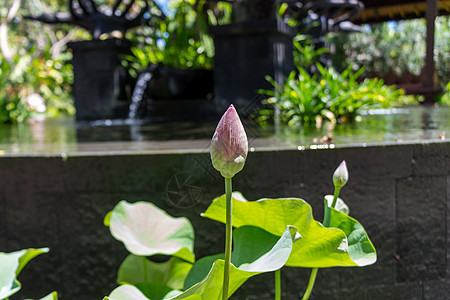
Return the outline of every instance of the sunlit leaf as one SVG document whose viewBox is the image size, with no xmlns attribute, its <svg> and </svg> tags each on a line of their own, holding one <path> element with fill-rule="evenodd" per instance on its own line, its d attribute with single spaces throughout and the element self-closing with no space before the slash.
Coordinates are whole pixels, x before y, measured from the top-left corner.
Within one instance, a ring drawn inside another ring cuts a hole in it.
<svg viewBox="0 0 450 300">
<path fill-rule="evenodd" d="M 122 241 L 129 252 L 141 256 L 149 256 L 157 254 L 171 255 L 190 262 L 194 262 L 193 246 L 194 242 L 194 230 L 188 219 L 184 218 L 175 218 L 169 215 L 151 203 L 145 202 L 137 202 L 133 204 L 124 201 L 120 201 L 113 210 L 109 220 L 111 233 L 117 240 Z"/>
<path fill-rule="evenodd" d="M 281 236 L 285 227 L 291 225 L 296 227 L 301 237 L 294 245 L 291 255 L 286 265 L 296 267 L 317 267 L 321 268 L 339 266 L 363 266 L 374 262 L 373 258 L 375 251 L 372 245 L 372 250 L 367 250 L 368 244 L 362 236 L 358 235 L 361 240 L 352 239 L 353 244 L 349 244 L 348 232 L 335 228 L 326 228 L 313 218 L 311 206 L 302 199 L 296 198 L 263 199 L 256 201 L 248 201 L 239 193 L 233 193 L 233 226 L 238 227 L 249 225 L 261 228 L 277 236 Z M 202 216 L 225 223 L 225 195 L 215 199 Z M 358 229 L 360 234 L 369 238 L 358 222 L 353 228 Z M 361 246 L 366 252 L 350 253 Z"/>
<path fill-rule="evenodd" d="M 235 248 L 232 254 L 232 264 L 230 267 L 230 282 L 229 295 L 235 292 L 248 278 L 264 272 L 270 272 L 280 269 L 286 262 L 290 254 L 297 231 L 294 227 L 287 227 L 284 233 L 281 237 L 277 237 L 259 228 L 251 226 L 245 226 L 234 230 Z M 223 254 L 203 258 L 197 261 L 186 279 L 186 286 L 188 286 L 193 282 L 198 282 L 180 295 L 170 299 L 205 299 L 212 300 L 221 299 L 222 295 L 222 288 L 224 260 L 216 258 L 224 255 Z"/>
<path fill-rule="evenodd" d="M 330 223 L 330 227 L 338 228 L 345 232 L 347 239 L 348 252 L 351 259 L 359 266 L 369 265 L 375 263 L 377 259 L 376 251 L 373 245 L 363 227 L 358 221 L 342 212 L 328 206 L 326 209 L 329 209 L 331 214 Z M 324 203 L 330 203 L 326 198 Z M 344 206 L 346 206 L 345 202 L 341 200 Z M 328 195 L 328 198 L 333 196 Z"/>
</svg>

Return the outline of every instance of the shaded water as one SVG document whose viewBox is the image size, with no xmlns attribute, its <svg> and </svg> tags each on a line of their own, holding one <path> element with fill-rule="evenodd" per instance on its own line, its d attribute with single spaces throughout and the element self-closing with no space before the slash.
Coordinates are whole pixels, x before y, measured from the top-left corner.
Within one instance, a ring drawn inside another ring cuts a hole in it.
<svg viewBox="0 0 450 300">
<path fill-rule="evenodd" d="M 0 125 L 0 155 L 53 155 L 105 153 L 142 152 L 160 152 L 207 151 L 209 143 L 217 122 L 194 122 L 148 123 L 141 121 L 134 122 L 115 120 L 104 120 L 100 122 L 78 123 L 71 119 L 51 119 L 43 121 L 32 121 L 26 124 Z M 375 111 L 370 114 L 362 116 L 360 121 L 349 124 L 337 124 L 333 128 L 325 123 L 321 128 L 304 128 L 294 129 L 284 126 L 263 126 L 251 121 L 243 122 L 249 138 L 249 146 L 255 150 L 289 148 L 307 149 L 328 148 L 351 146 L 363 146 L 384 143 L 418 143 L 431 140 L 441 140 L 450 141 L 450 108 L 446 107 L 435 108 L 414 107 L 391 111 Z"/>
</svg>

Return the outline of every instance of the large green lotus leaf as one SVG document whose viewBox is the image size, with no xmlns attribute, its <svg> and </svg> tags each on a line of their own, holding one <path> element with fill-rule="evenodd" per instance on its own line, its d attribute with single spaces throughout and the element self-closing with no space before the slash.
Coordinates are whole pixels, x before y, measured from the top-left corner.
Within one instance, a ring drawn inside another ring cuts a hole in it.
<svg viewBox="0 0 450 300">
<path fill-rule="evenodd" d="M 224 260 L 224 253 L 213 255 L 204 257 L 196 261 L 187 276 L 185 280 L 183 290 L 186 290 L 190 288 L 194 285 L 201 281 L 210 271 L 213 265 L 216 260 L 220 259 Z"/>
<path fill-rule="evenodd" d="M 303 200 L 298 198 L 259 199 L 258 201 L 247 201 L 240 193 L 236 192 L 233 195 L 233 226 L 238 227 L 249 225 L 261 228 L 277 236 L 281 236 L 286 226 L 291 225 L 296 227 L 301 237 L 298 241 L 294 243 L 291 256 L 285 265 L 295 267 L 320 268 L 340 266 L 358 266 L 363 260 L 353 261 L 349 254 L 349 248 L 345 232 L 337 228 L 326 228 L 321 224 L 313 219 L 311 206 Z M 225 194 L 223 196 L 216 198 L 203 215 L 205 217 L 225 223 Z"/>
<path fill-rule="evenodd" d="M 331 204 L 328 198 L 333 197 L 329 195 L 325 199 L 325 209 L 328 210 L 331 215 L 330 222 L 330 227 L 340 228 L 347 235 L 348 251 L 351 258 L 358 266 L 364 266 L 372 264 L 376 262 L 377 258 L 376 250 L 363 227 L 357 220 L 338 210 L 330 207 Z"/>
<path fill-rule="evenodd" d="M 280 237 L 275 236 L 259 228 L 251 226 L 245 226 L 234 230 L 234 242 L 235 246 L 232 255 L 232 263 L 230 267 L 230 282 L 229 295 L 233 294 L 249 277 L 265 272 L 270 272 L 280 269 L 286 262 L 290 254 L 297 231 L 294 227 L 287 227 L 283 235 Z M 222 291 L 224 260 L 216 258 L 224 255 L 220 254 L 200 259 L 195 264 L 186 280 L 185 286 L 190 286 L 192 282 L 198 282 L 180 295 L 171 299 L 206 299 L 210 300 L 221 299 Z"/>
<path fill-rule="evenodd" d="M 150 282 L 156 284 L 166 285 L 172 289 L 182 289 L 186 277 L 192 267 L 192 264 L 175 257 L 171 257 L 168 261 L 160 263 L 149 261 L 146 257 L 130 254 L 123 262 L 119 268 L 117 280 L 118 284 L 124 284 L 126 283 L 135 285 L 142 282 Z"/>
<path fill-rule="evenodd" d="M 128 251 L 136 255 L 143 256 L 149 256 L 157 254 L 171 255 L 190 262 L 194 262 L 193 246 L 194 244 L 194 229 L 188 219 L 184 218 L 175 218 L 169 215 L 151 203 L 147 202 L 138 202 L 131 204 L 125 201 L 121 201 L 115 207 L 110 215 L 108 215 L 111 234 L 118 240 L 123 242 Z M 104 221 L 107 225 L 108 220 Z"/>
<path fill-rule="evenodd" d="M 290 255 L 293 248 L 294 241 L 298 239 L 297 230 L 294 226 L 287 226 L 281 237 L 273 235 L 266 231 L 260 228 L 252 226 L 242 226 L 234 231 L 233 240 L 235 245 L 233 251 L 231 259 L 232 263 L 240 270 L 251 272 L 268 272 L 280 269 L 286 262 Z"/>
<path fill-rule="evenodd" d="M 9 253 L 0 252 L 0 299 L 5 299 L 19 291 L 21 287 L 20 282 L 16 278 L 27 263 L 33 258 L 40 254 L 46 253 L 50 250 L 47 248 L 35 249 L 29 248 L 31 249 L 25 249 Z"/>
<path fill-rule="evenodd" d="M 210 271 L 204 279 L 179 295 L 169 299 L 204 300 L 217 300 L 222 299 L 222 289 L 225 260 L 216 260 L 213 265 Z M 231 295 L 249 278 L 262 272 L 249 272 L 240 270 L 231 263 L 230 270 L 229 295 Z"/>
</svg>

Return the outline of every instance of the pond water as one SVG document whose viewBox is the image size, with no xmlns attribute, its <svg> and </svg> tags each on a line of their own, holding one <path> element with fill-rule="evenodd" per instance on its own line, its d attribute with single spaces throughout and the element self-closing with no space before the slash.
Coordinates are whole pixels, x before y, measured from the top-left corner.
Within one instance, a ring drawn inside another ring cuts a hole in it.
<svg viewBox="0 0 450 300">
<path fill-rule="evenodd" d="M 117 120 L 110 120 L 94 122 L 76 122 L 72 118 L 33 120 L 25 124 L 0 124 L 0 154 L 5 156 L 26 155 L 81 155 L 121 153 L 144 153 L 195 152 L 207 151 L 217 122 L 177 122 L 167 123 L 129 122 Z M 450 141 L 450 107 L 410 107 L 385 111 L 371 111 L 357 122 L 332 126 L 326 123 L 320 128 L 304 128 L 294 129 L 284 126 L 262 126 L 250 120 L 244 123 L 249 139 L 250 150 L 291 149 L 317 149 L 341 147 L 362 147 L 375 144 L 420 143 L 427 141 Z"/>
</svg>

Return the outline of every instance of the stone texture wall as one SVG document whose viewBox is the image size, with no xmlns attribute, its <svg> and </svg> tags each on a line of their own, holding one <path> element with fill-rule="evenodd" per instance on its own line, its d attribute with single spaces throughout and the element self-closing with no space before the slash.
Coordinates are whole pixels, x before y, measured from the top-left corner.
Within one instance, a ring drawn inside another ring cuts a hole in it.
<svg viewBox="0 0 450 300">
<path fill-rule="evenodd" d="M 0 157 L 0 251 L 7 252 L 29 247 L 51 247 L 50 253 L 34 258 L 19 277 L 23 290 L 11 299 L 39 298 L 54 290 L 58 291 L 61 299 L 100 299 L 114 288 L 116 272 L 127 252 L 121 243 L 113 239 L 103 224 L 103 218 L 122 198 L 132 202 L 142 200 L 151 201 L 174 216 L 187 216 L 193 224 L 196 232 L 196 254 L 198 258 L 223 251 L 224 225 L 199 217 L 214 197 L 223 193 L 223 182 L 210 165 L 208 153 L 179 154 L 87 155 L 60 157 Z M 348 162 L 350 181 L 341 192 L 341 196 L 350 206 L 351 214 L 363 224 L 378 251 L 378 262 L 374 265 L 362 268 L 337 268 L 320 270 L 311 299 L 445 299 L 448 294 L 450 246 L 448 234 L 448 222 L 450 191 L 450 142 L 407 145 L 373 146 L 362 148 L 340 148 L 324 150 L 303 150 L 263 151 L 250 153 L 245 168 L 234 180 L 234 189 L 242 192 L 250 200 L 266 197 L 296 196 L 305 199 L 313 206 L 315 219 L 322 220 L 323 195 L 333 193 L 331 177 L 334 170 L 343 158 Z M 232 299 L 273 299 L 274 289 L 273 274 L 263 274 L 249 280 Z M 299 299 L 307 284 L 310 270 L 285 267 L 282 272 L 283 299 Z M 175 178 L 188 179 L 188 183 L 196 188 L 194 193 L 185 186 L 176 187 Z"/>
</svg>

